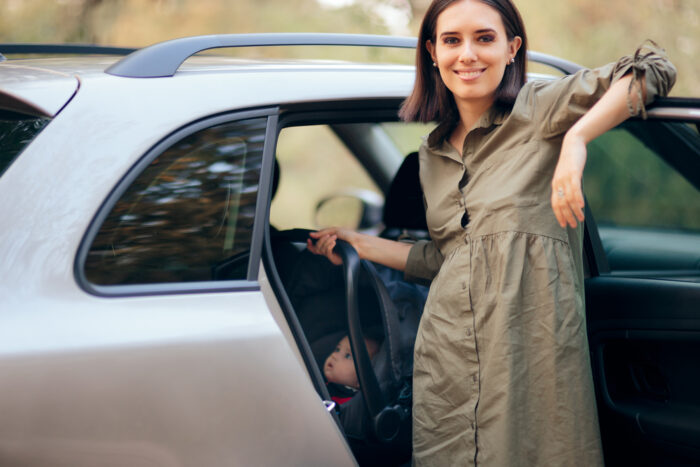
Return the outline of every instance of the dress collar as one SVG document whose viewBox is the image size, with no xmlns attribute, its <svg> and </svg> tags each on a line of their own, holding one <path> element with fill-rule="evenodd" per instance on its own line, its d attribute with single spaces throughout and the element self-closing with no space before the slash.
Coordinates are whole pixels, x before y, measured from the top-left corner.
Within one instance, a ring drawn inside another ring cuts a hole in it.
<svg viewBox="0 0 700 467">
<path fill-rule="evenodd" d="M 427 140 L 428 147 L 433 153 L 454 159 L 461 163 L 462 161 L 459 155 L 447 140 L 447 138 L 456 125 L 457 121 L 453 120 L 452 121 L 444 122 L 440 124 L 428 135 Z M 482 114 L 469 131 L 467 136 L 477 129 L 487 129 L 493 126 L 500 126 L 507 117 L 507 112 L 495 106 L 491 106 L 487 111 Z"/>
</svg>

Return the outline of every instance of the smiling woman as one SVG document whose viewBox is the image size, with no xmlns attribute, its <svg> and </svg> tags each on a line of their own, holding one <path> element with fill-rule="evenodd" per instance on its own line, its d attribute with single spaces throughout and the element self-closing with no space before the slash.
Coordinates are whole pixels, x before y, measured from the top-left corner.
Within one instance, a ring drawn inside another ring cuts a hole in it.
<svg viewBox="0 0 700 467">
<path fill-rule="evenodd" d="M 644 110 L 655 96 L 667 94 L 675 79 L 675 69 L 654 44 L 601 68 L 585 70 L 558 80 L 525 82 L 526 33 L 519 14 L 511 0 L 434 0 L 424 18 L 418 41 L 415 86 L 399 113 L 404 120 L 439 123 L 419 149 L 420 179 L 426 206 L 426 217 L 431 239 L 408 246 L 379 240 L 344 229 L 331 228 L 311 235 L 318 241 L 308 249 L 340 263 L 334 249 L 337 238 L 351 243 L 363 258 L 404 270 L 408 278 L 432 281 L 415 344 L 413 383 L 413 465 L 602 465 L 603 461 L 585 322 L 582 249 L 583 198 L 581 184 L 587 142 Z"/>
</svg>

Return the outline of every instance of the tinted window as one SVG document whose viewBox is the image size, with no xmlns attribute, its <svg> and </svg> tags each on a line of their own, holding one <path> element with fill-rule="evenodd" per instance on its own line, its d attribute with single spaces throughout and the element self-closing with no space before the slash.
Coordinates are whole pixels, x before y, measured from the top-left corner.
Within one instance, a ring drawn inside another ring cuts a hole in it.
<svg viewBox="0 0 700 467">
<path fill-rule="evenodd" d="M 696 125 L 677 122 L 631 121 L 597 138 L 590 145 L 584 180 L 586 195 L 599 229 L 602 243 L 613 271 L 659 271 L 678 270 L 680 274 L 691 273 L 700 267 L 700 195 L 699 184 L 700 138 Z"/>
<path fill-rule="evenodd" d="M 0 177 L 5 172 L 10 165 L 22 151 L 48 123 L 51 120 L 47 118 L 38 118 L 12 112 L 0 110 Z"/>
<path fill-rule="evenodd" d="M 216 126 L 188 136 L 157 157 L 138 177 L 121 197 L 102 225 L 88 253 L 85 268 L 86 277 L 94 284 L 131 284 L 246 279 L 265 131 L 266 118 L 260 118 Z"/>
</svg>

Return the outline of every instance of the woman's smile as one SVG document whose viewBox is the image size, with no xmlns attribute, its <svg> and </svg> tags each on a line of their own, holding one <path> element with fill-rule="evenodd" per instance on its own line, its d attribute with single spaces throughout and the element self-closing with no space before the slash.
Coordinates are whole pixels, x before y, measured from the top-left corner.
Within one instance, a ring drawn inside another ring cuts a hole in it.
<svg viewBox="0 0 700 467">
<path fill-rule="evenodd" d="M 486 70 L 486 68 L 471 68 L 464 70 L 454 70 L 454 72 L 461 80 L 466 81 L 472 81 L 478 79 Z"/>
</svg>

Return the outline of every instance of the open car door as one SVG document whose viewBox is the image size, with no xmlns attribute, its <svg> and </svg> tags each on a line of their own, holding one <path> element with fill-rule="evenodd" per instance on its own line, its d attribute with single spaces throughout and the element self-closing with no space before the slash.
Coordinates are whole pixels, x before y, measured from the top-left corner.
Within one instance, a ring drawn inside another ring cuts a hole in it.
<svg viewBox="0 0 700 467">
<path fill-rule="evenodd" d="M 648 120 L 631 120 L 591 142 L 584 182 L 589 211 L 586 221 L 585 255 L 588 267 L 586 286 L 586 304 L 590 346 L 606 465 L 700 465 L 700 136 L 698 130 L 700 119 L 700 99 L 663 99 L 650 110 Z"/>
</svg>

